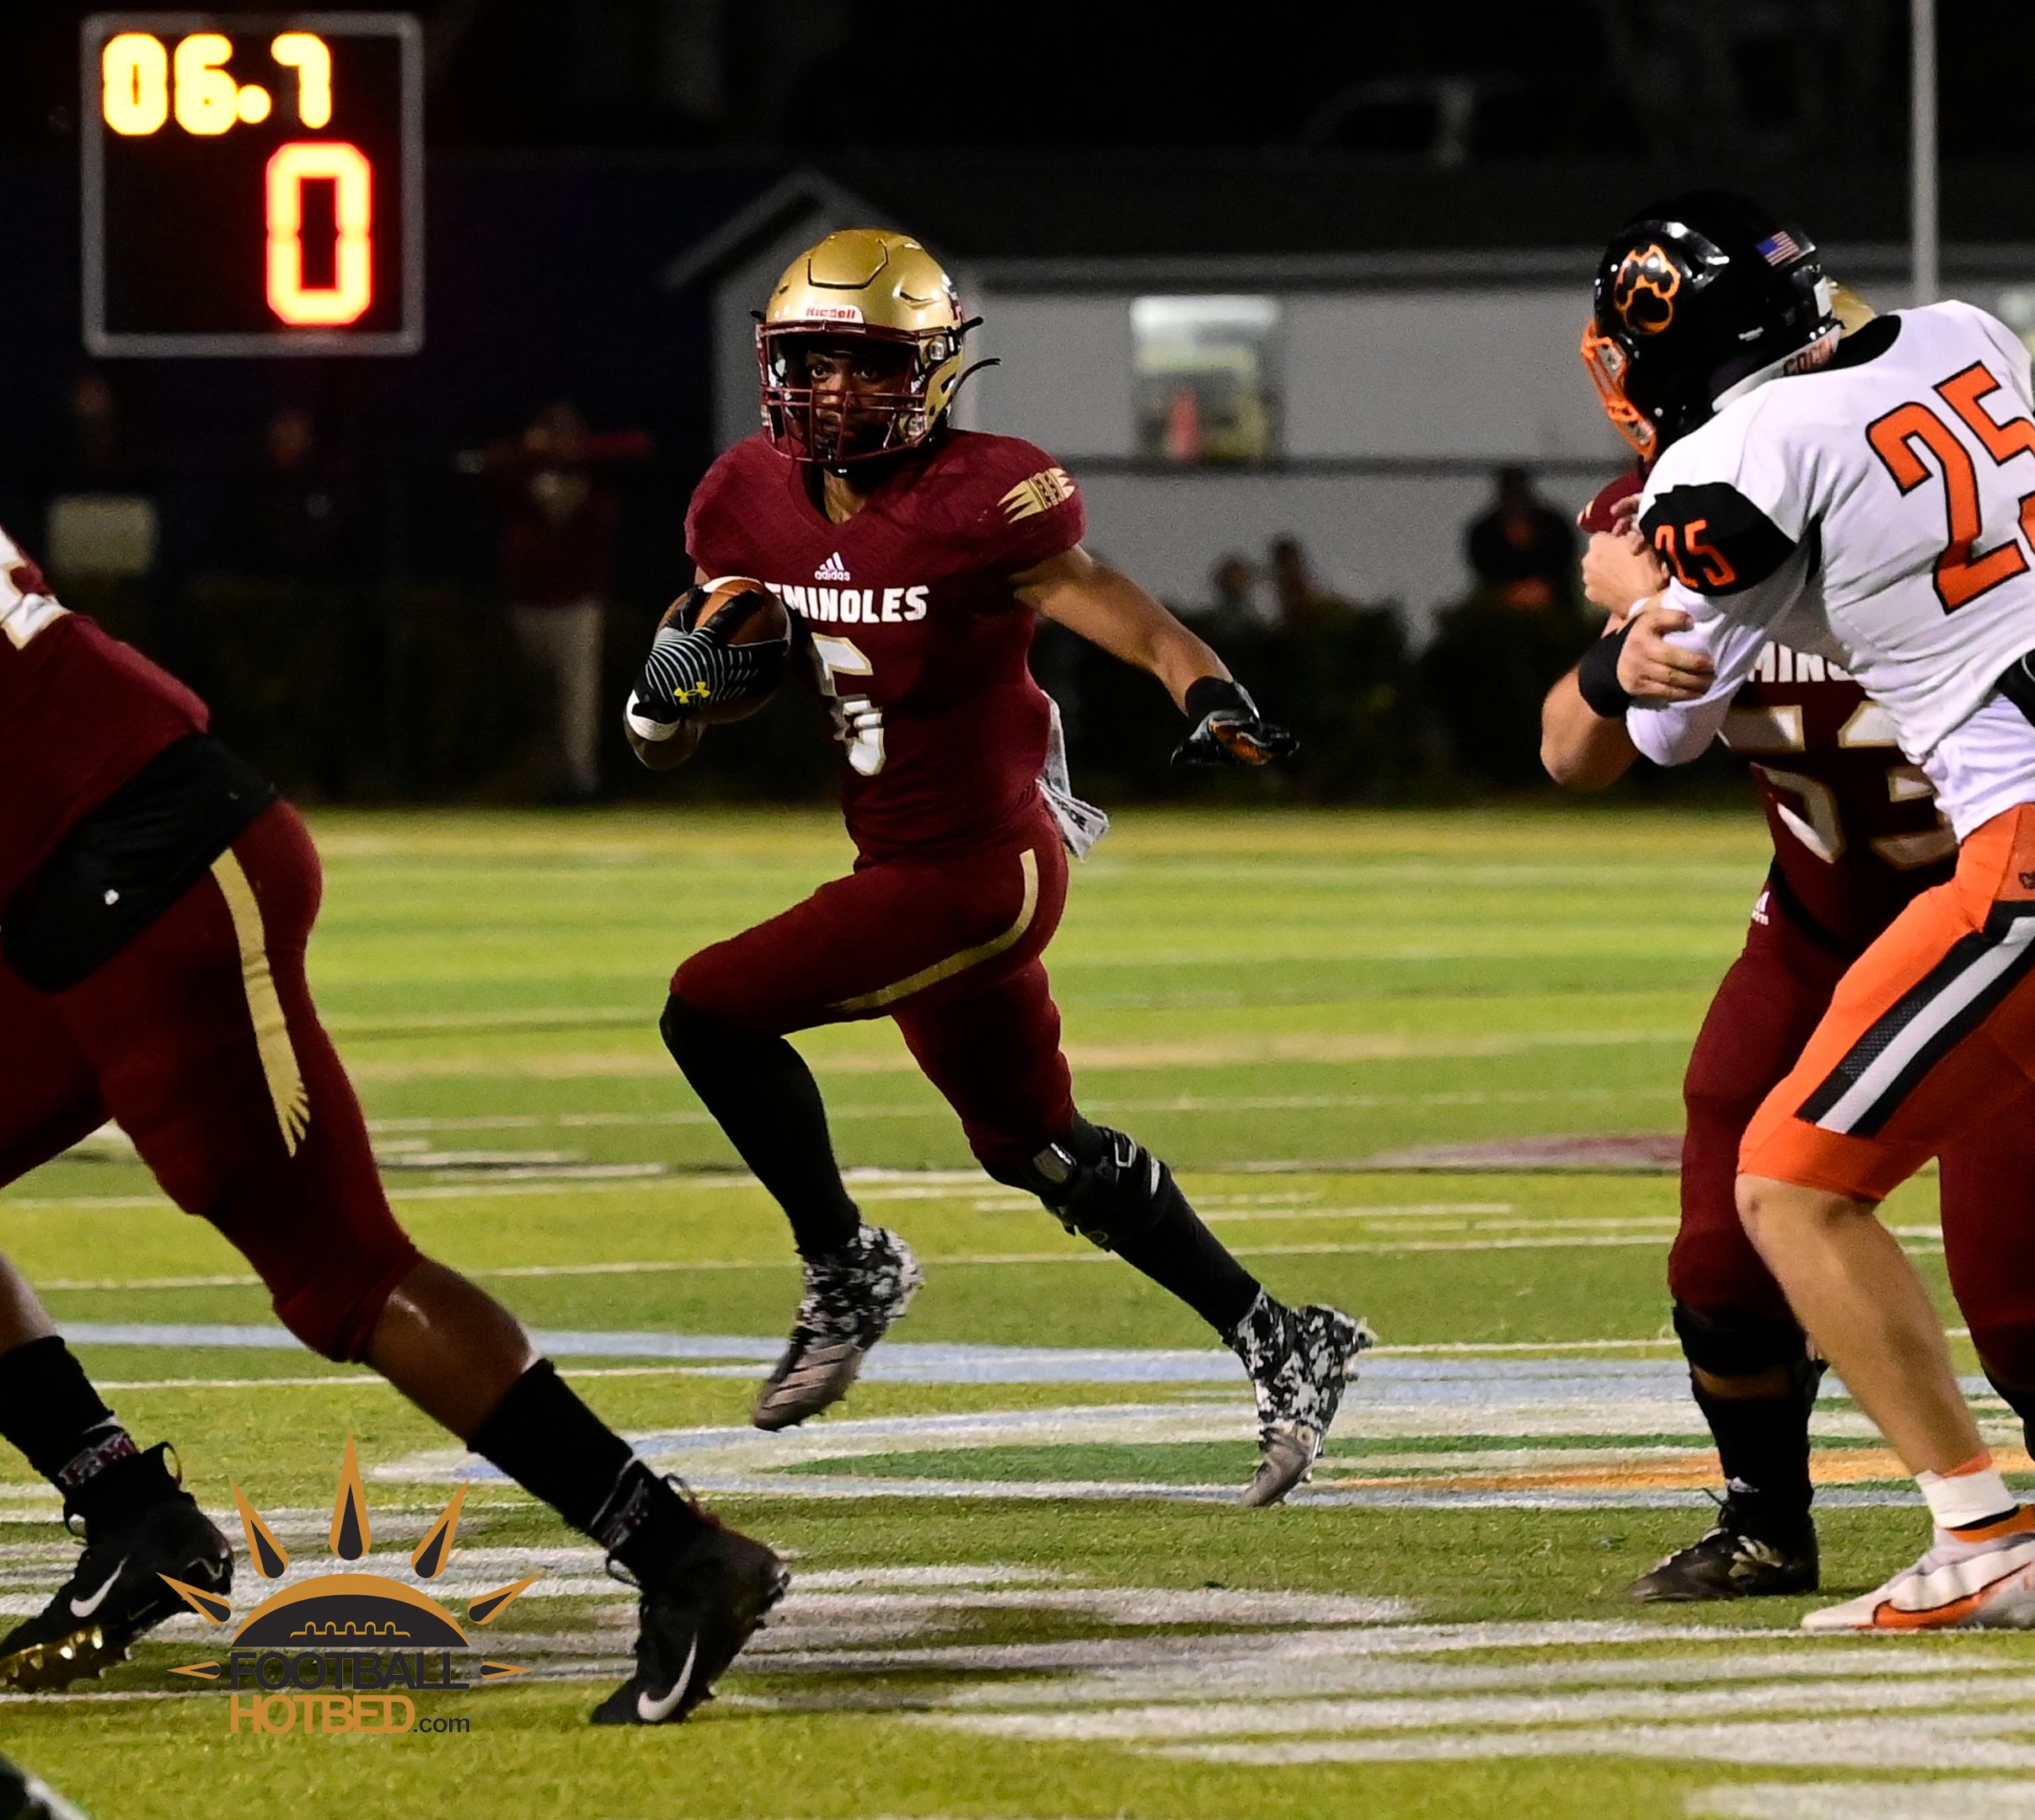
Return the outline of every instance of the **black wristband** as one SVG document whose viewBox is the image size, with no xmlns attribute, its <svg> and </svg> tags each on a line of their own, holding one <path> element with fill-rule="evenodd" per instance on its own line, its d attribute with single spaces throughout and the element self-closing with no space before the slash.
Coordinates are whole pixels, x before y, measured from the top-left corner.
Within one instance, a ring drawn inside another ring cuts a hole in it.
<svg viewBox="0 0 2035 1820">
<path fill-rule="evenodd" d="M 1197 725 L 1210 714 L 1220 710 L 1234 710 L 1253 715 L 1256 715 L 1256 704 L 1245 689 L 1233 680 L 1206 676 L 1192 682 L 1186 692 L 1184 711 L 1189 721 Z"/>
<path fill-rule="evenodd" d="M 1618 673 L 1619 660 L 1633 626 L 1630 623 L 1619 632 L 1600 638 L 1582 657 L 1576 671 L 1578 690 L 1586 704 L 1597 716 L 1609 720 L 1623 720 L 1632 699 L 1620 682 Z"/>
</svg>

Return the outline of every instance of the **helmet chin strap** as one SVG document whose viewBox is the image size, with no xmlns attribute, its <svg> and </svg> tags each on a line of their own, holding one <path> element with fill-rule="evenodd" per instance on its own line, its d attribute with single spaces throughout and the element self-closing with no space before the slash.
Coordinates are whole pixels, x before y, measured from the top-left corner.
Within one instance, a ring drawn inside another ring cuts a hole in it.
<svg viewBox="0 0 2035 1820">
<path fill-rule="evenodd" d="M 1826 363 L 1834 353 L 1841 332 L 1841 324 L 1831 320 L 1808 342 L 1739 379 L 1715 397 L 1711 404 L 1714 413 L 1775 378 L 1815 370 Z"/>
</svg>

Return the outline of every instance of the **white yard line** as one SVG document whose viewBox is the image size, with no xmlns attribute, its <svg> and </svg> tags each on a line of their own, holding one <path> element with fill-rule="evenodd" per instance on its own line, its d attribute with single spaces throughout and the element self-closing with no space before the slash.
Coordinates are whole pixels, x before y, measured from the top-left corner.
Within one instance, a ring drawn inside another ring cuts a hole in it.
<svg viewBox="0 0 2035 1820">
<path fill-rule="evenodd" d="M 1979 1780 L 1962 1777 L 1936 1784 L 1909 1781 L 1743 1784 L 1726 1785 L 1690 1795 L 1685 1811 L 1692 1816 L 1721 1817 L 1721 1820 L 1969 1820 L 1982 1814 L 1990 1820 L 2035 1820 L 2035 1780 Z"/>
</svg>

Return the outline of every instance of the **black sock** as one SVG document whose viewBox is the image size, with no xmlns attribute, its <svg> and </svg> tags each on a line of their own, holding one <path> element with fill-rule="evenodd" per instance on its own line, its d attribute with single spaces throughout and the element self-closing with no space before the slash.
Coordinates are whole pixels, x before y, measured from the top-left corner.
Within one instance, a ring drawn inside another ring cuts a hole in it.
<svg viewBox="0 0 2035 1820">
<path fill-rule="evenodd" d="M 832 1148 L 823 1104 L 811 1070 L 783 1037 L 742 1032 L 702 1013 L 673 994 L 660 1024 L 666 1045 L 693 1088 L 759 1181 L 775 1198 L 790 1221 L 797 1249 L 806 1256 L 838 1250 L 854 1239 L 861 1224 L 860 1212 L 842 1182 Z"/>
<path fill-rule="evenodd" d="M 644 1581 L 656 1576 L 659 1566 L 704 1520 L 570 1389 L 549 1360 L 540 1360 L 517 1380 L 468 1442 L 471 1448 L 557 1511 L 571 1525 L 600 1543 Z"/>
<path fill-rule="evenodd" d="M 1691 1373 L 1692 1394 L 1714 1437 L 1734 1512 L 1749 1532 L 1761 1539 L 1786 1544 L 1797 1539 L 1807 1523 L 1813 1493 L 1808 1474 L 1809 1452 L 1808 1420 L 1820 1373 L 1805 1362 L 1797 1373 L 1798 1383 L 1783 1396 L 1725 1398 L 1706 1390 Z"/>
<path fill-rule="evenodd" d="M 27 1457 L 31 1465 L 62 1494 L 67 1509 L 92 1523 L 175 1493 L 178 1487 L 155 1453 L 143 1453 L 98 1394 L 61 1336 L 49 1335 L 0 1354 L 0 1434 Z"/>
<path fill-rule="evenodd" d="M 1142 1273 L 1191 1307 L 1227 1341 L 1259 1295 L 1261 1285 L 1206 1227 L 1164 1164 L 1160 1164 L 1158 1189 L 1110 1231 L 1109 1247 Z M 1079 1162 L 1091 1165 L 1100 1159 L 1114 1134 L 1082 1121 L 1056 1142 Z"/>
</svg>

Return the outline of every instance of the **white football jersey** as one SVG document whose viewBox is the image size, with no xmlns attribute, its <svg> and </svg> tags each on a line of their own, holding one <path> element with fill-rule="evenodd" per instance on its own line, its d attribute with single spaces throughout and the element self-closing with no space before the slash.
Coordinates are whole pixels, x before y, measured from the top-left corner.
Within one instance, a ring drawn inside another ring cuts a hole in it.
<svg viewBox="0 0 2035 1820">
<path fill-rule="evenodd" d="M 1995 690 L 2001 674 L 2035 646 L 2035 442 L 2029 352 L 2005 325 L 1974 307 L 1954 301 L 1879 318 L 1845 340 L 1822 368 L 1763 383 L 1662 453 L 1643 495 L 1639 523 L 1673 578 L 1663 600 L 1695 621 L 1677 640 L 1707 650 L 1717 666 L 1713 687 L 1692 704 L 1634 705 L 1625 723 L 1641 752 L 1662 764 L 1689 762 L 1709 745 L 1762 648 L 1772 639 L 1841 665 L 1888 711 L 1902 747 L 1929 775 L 1960 838 L 2014 803 L 2035 800 L 2035 728 Z"/>
</svg>

